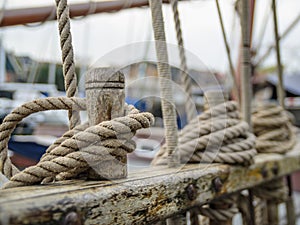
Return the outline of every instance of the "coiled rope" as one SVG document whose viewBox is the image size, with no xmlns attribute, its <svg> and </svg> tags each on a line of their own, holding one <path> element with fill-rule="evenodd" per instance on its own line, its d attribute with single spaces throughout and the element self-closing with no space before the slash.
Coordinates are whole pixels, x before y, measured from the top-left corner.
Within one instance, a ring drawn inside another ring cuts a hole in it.
<svg viewBox="0 0 300 225">
<path fill-rule="evenodd" d="M 240 119 L 238 108 L 238 103 L 233 101 L 229 101 L 215 105 L 217 103 L 219 103 L 219 98 L 214 98 L 210 101 L 209 97 L 216 97 L 215 93 L 206 93 L 207 101 L 208 105 L 213 105 L 201 114 L 192 120 L 179 134 L 179 152 L 182 164 L 187 162 L 194 163 L 198 162 L 210 163 L 215 162 L 232 164 L 249 165 L 253 162 L 253 158 L 257 153 L 254 147 L 255 143 L 255 136 L 249 132 L 248 124 Z M 198 214 L 202 214 L 204 220 L 207 218 L 214 221 L 223 222 L 230 220 L 239 210 L 236 201 L 238 195 L 231 195 L 216 200 L 206 205 L 202 206 L 198 209 L 198 213 L 192 212 L 191 219 L 196 218 Z M 167 164 L 167 155 L 164 145 L 157 154 L 152 162 L 153 165 Z"/>
<path fill-rule="evenodd" d="M 260 186 L 253 189 L 253 193 L 258 197 L 266 200 L 271 201 L 278 204 L 283 202 L 287 200 L 288 194 L 288 189 L 284 181 L 284 179 L 280 178 L 281 179 L 277 179 L 271 182 L 266 183 Z"/>
<path fill-rule="evenodd" d="M 276 153 L 283 154 L 289 151 L 293 148 L 296 143 L 296 137 L 293 131 L 291 122 L 287 112 L 284 111 L 282 107 L 275 104 L 268 103 L 270 104 L 258 105 L 252 114 L 253 127 L 254 133 L 257 137 L 256 142 L 256 148 L 259 153 Z"/>
<path fill-rule="evenodd" d="M 210 204 L 205 205 L 199 208 L 199 213 L 204 216 L 210 219 L 211 220 L 216 221 L 225 222 L 232 219 L 234 215 L 236 215 L 239 211 L 236 203 L 237 201 L 237 195 L 232 195 L 230 196 L 225 197 L 227 198 L 217 199 L 213 200 Z"/>
<path fill-rule="evenodd" d="M 255 136 L 249 132 L 249 128 L 247 123 L 240 120 L 237 102 L 229 101 L 210 108 L 194 119 L 179 133 L 179 152 L 182 163 L 191 162 L 200 162 L 209 163 L 213 162 L 233 164 L 249 165 L 253 162 L 253 158 L 257 153 L 254 147 L 255 143 Z M 152 162 L 153 165 L 167 164 L 167 152 L 164 145 L 157 154 Z"/>
<path fill-rule="evenodd" d="M 254 132 L 257 137 L 256 142 L 256 148 L 259 153 L 271 153 L 284 154 L 293 149 L 296 143 L 296 137 L 291 123 L 291 119 L 286 111 L 282 107 L 271 103 L 259 105 L 255 108 L 252 114 L 253 128 Z M 289 193 L 288 188 L 283 178 L 279 178 L 266 183 L 260 186 L 253 188 L 254 195 L 258 197 L 257 202 L 266 201 L 267 205 L 268 213 L 263 209 L 268 216 L 261 218 L 260 215 L 256 215 L 256 220 L 263 224 L 271 223 L 276 224 L 278 223 L 277 206 L 279 203 L 286 202 L 289 198 Z"/>
</svg>

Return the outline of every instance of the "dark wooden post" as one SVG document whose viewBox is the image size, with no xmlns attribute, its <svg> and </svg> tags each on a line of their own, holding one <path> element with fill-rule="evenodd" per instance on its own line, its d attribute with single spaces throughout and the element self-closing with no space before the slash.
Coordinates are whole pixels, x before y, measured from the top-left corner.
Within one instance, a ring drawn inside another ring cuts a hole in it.
<svg viewBox="0 0 300 225">
<path fill-rule="evenodd" d="M 124 90 L 125 84 L 125 80 L 124 76 L 121 72 L 117 71 L 112 68 L 97 68 L 88 72 L 86 76 L 86 87 L 87 109 L 88 117 L 90 126 L 95 125 L 103 121 L 110 120 L 117 117 L 124 116 L 124 112 L 125 94 Z M 127 176 L 127 158 L 126 154 L 117 159 L 112 156 L 112 158 L 104 161 L 100 159 L 96 166 L 92 165 L 94 166 L 90 170 L 88 175 L 90 179 L 112 179 L 123 178 Z"/>
</svg>

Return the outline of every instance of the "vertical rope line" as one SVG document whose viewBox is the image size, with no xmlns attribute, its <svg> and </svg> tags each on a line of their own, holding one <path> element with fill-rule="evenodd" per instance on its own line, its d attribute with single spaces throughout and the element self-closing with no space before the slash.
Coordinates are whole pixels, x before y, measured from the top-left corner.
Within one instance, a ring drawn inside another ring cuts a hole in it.
<svg viewBox="0 0 300 225">
<path fill-rule="evenodd" d="M 192 120 L 196 115 L 195 110 L 193 110 L 195 107 L 192 101 L 192 90 L 191 92 L 192 81 L 188 74 L 188 70 L 187 65 L 183 39 L 182 34 L 181 24 L 179 15 L 178 6 L 178 0 L 170 0 L 173 12 L 174 19 L 176 32 L 178 46 L 180 58 L 180 72 L 181 80 L 184 90 L 186 94 L 185 110 L 187 115 L 187 120 L 188 122 Z"/>
<path fill-rule="evenodd" d="M 177 148 L 178 138 L 176 118 L 175 106 L 173 98 L 173 91 L 172 86 L 171 73 L 170 68 L 168 62 L 168 58 L 166 40 L 165 36 L 164 23 L 162 11 L 162 0 L 149 0 L 151 10 L 152 18 L 152 24 L 154 32 L 155 42 L 156 49 L 158 73 L 160 77 L 160 84 L 162 108 L 165 129 L 168 158 L 168 166 L 173 167 L 178 166 L 180 162 L 178 153 Z"/>
<path fill-rule="evenodd" d="M 242 31 L 243 49 L 242 47 L 243 55 L 242 67 L 241 88 L 242 92 L 241 93 L 241 104 L 243 119 L 248 123 L 250 128 L 251 128 L 251 103 L 252 99 L 251 78 L 251 64 L 250 41 L 250 13 L 249 1 L 247 0 L 242 0 L 242 16 L 241 25 Z"/>
<path fill-rule="evenodd" d="M 276 46 L 275 44 L 276 49 L 277 67 L 278 82 L 277 87 L 277 98 L 281 107 L 285 110 L 285 105 L 284 100 L 285 96 L 283 78 L 283 69 L 281 61 L 280 40 L 280 38 L 278 30 L 277 11 L 276 4 L 276 0 L 272 0 L 273 17 L 274 27 L 275 40 Z M 292 194 L 292 184 L 291 177 L 289 174 L 287 177 L 289 193 L 288 198 L 285 204 L 286 204 L 287 218 L 288 224 L 294 224 L 295 222 L 295 211 L 293 199 Z M 287 29 L 287 34 L 289 31 L 290 27 L 293 27 L 291 26 Z M 292 25 L 294 24 L 293 22 Z"/>
<path fill-rule="evenodd" d="M 219 20 L 222 32 L 224 44 L 225 44 L 226 51 L 229 64 L 231 76 L 233 81 L 233 91 L 236 98 L 238 102 L 240 102 L 239 97 L 238 84 L 237 86 L 236 74 L 233 65 L 232 61 L 230 48 L 228 43 L 227 38 L 223 21 L 222 14 L 220 8 L 219 1 L 217 0 L 215 0 L 217 8 Z"/>
<path fill-rule="evenodd" d="M 57 8 L 57 15 L 58 23 L 60 38 L 60 43 L 62 54 L 63 72 L 65 83 L 65 89 L 67 97 L 72 97 L 76 95 L 77 91 L 77 78 L 75 73 L 74 52 L 73 54 L 72 38 L 70 28 L 69 8 L 66 0 L 55 0 Z M 80 123 L 79 111 L 69 110 L 70 130 Z"/>
<path fill-rule="evenodd" d="M 274 27 L 274 31 L 276 47 L 277 68 L 278 81 L 277 88 L 277 96 L 279 103 L 282 108 L 285 108 L 284 101 L 285 95 L 283 85 L 283 70 L 281 61 L 280 42 L 280 38 L 278 32 L 277 13 L 276 4 L 276 0 L 272 0 L 273 16 Z"/>
</svg>

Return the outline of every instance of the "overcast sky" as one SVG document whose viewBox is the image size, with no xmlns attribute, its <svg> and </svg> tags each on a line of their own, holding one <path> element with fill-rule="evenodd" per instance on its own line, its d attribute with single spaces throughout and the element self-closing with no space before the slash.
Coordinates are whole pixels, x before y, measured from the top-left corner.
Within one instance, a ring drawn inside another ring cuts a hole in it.
<svg viewBox="0 0 300 225">
<path fill-rule="evenodd" d="M 138 56 L 140 60 L 147 55 L 147 44 L 139 44 L 153 38 L 149 9 L 131 9 L 111 14 L 100 14 L 86 17 L 79 20 L 71 20 L 72 31 L 77 65 L 82 62 L 91 65 L 100 60 L 102 64 L 119 63 L 125 64 Z M 228 66 L 215 4 L 215 0 L 198 0 L 189 2 L 180 3 L 179 7 L 182 24 L 185 46 L 189 53 L 188 59 L 191 67 L 203 68 L 203 63 L 207 68 L 226 71 Z M 4 28 L 1 29 L 5 47 L 19 55 L 27 55 L 45 61 L 60 61 L 60 55 L 58 35 L 56 22 L 47 22 L 41 26 L 35 27 L 20 26 Z M 229 38 L 234 62 L 237 61 L 237 48 L 240 42 L 238 17 L 234 12 L 234 0 L 221 0 L 220 2 L 227 34 Z M 297 69 L 300 52 L 300 23 L 282 43 L 283 61 L 291 71 Z M 278 0 L 279 28 L 281 32 L 300 14 L 300 0 Z M 270 0 L 257 1 L 254 36 L 254 47 L 257 43 L 264 16 L 270 10 Z M 164 6 L 164 13 L 167 36 L 167 43 L 176 44 L 176 38 L 172 12 L 170 6 Z M 44 5 L 54 5 L 54 0 L 8 0 L 6 8 L 26 7 Z M 260 53 L 274 42 L 272 22 L 272 15 L 271 13 Z M 271 64 L 275 62 L 275 56 L 273 53 L 266 64 Z M 177 55 L 172 53 L 171 57 L 176 65 Z M 74 0 L 69 3 L 85 2 Z M 149 58 L 152 52 L 150 44 Z"/>
</svg>

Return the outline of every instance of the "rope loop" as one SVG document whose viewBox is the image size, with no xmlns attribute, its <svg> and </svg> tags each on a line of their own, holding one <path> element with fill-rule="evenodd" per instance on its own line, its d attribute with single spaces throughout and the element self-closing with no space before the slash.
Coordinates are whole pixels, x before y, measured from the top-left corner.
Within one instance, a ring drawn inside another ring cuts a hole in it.
<svg viewBox="0 0 300 225">
<path fill-rule="evenodd" d="M 135 148 L 135 144 L 131 139 L 137 130 L 150 127 L 154 121 L 153 115 L 149 113 L 140 113 L 133 105 L 125 105 L 125 115 L 109 121 L 104 121 L 97 125 L 89 127 L 85 124 L 79 125 L 68 131 L 61 137 L 56 140 L 47 150 L 37 165 L 26 168 L 24 171 L 19 172 L 17 168 L 12 164 L 7 154 L 8 148 L 8 142 L 13 131 L 20 121 L 33 113 L 49 110 L 86 110 L 85 99 L 78 98 L 56 97 L 39 99 L 26 103 L 12 111 L 9 115 L 6 116 L 3 122 L 0 126 L 0 170 L 10 181 L 3 187 L 6 188 L 29 185 L 48 182 L 54 180 L 58 180 L 74 178 L 98 162 L 108 160 L 112 157 L 118 158 L 119 155 L 123 155 L 132 152 Z"/>
</svg>

